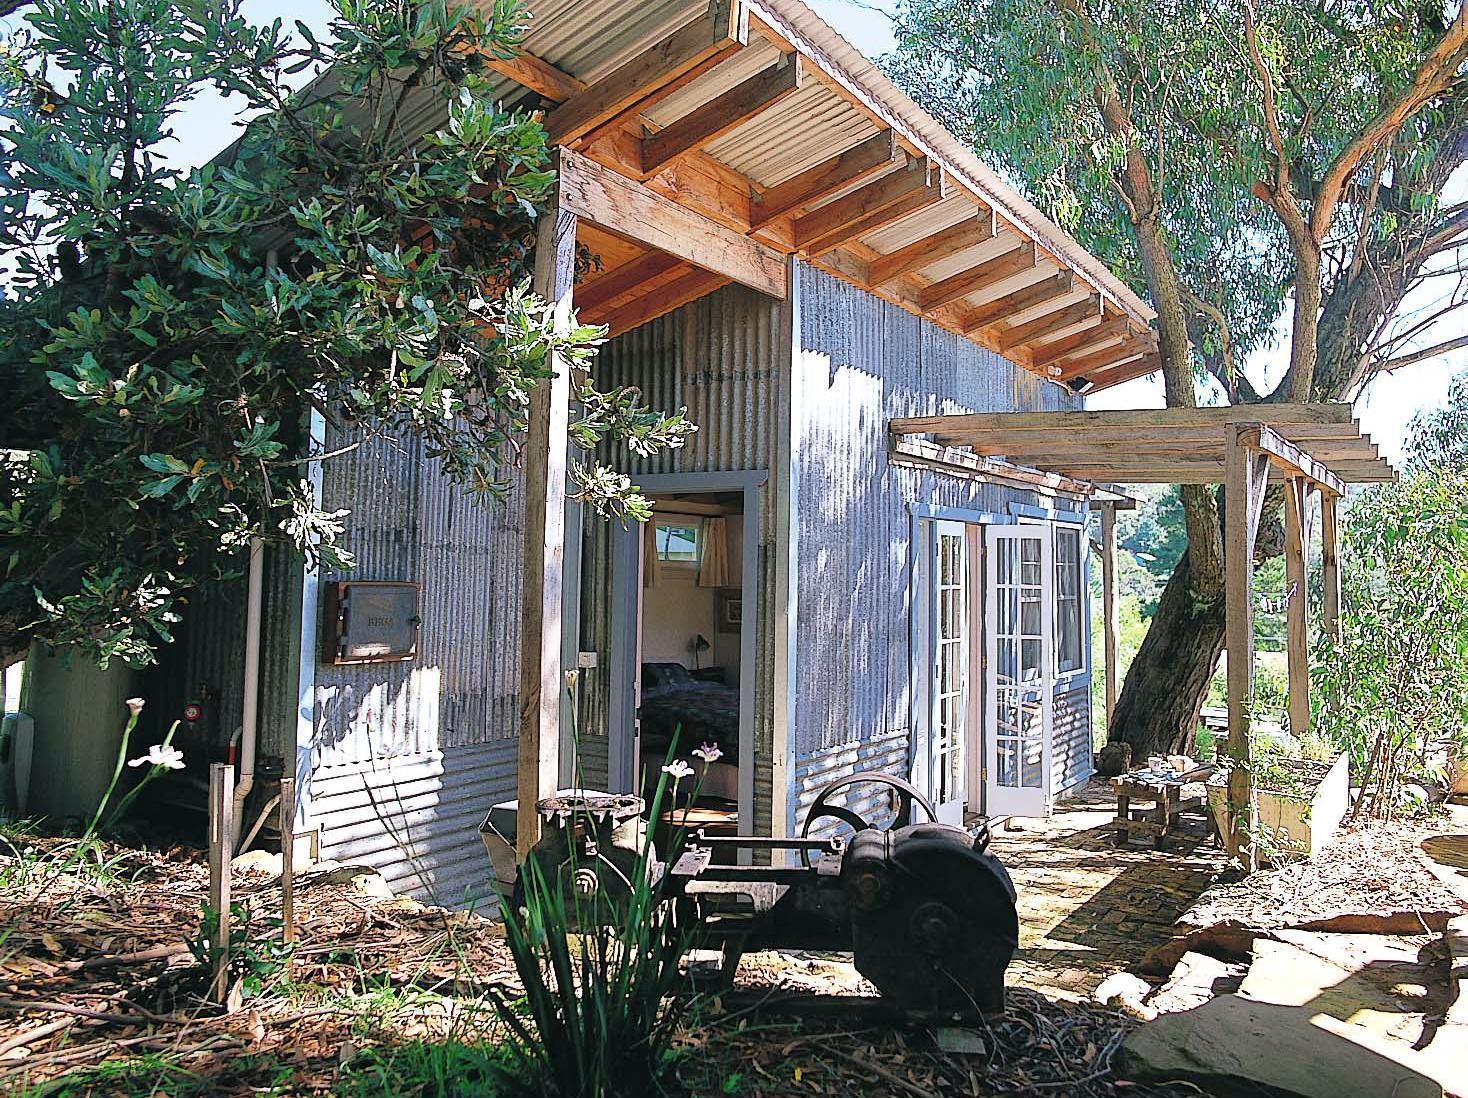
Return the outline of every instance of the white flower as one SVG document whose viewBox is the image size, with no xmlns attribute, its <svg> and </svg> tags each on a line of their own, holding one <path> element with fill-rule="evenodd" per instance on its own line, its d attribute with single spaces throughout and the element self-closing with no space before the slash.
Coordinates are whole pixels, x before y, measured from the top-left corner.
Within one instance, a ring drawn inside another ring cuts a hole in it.
<svg viewBox="0 0 1468 1098">
<path fill-rule="evenodd" d="M 147 765 L 172 770 L 180 770 L 185 768 L 184 756 L 180 750 L 170 745 L 152 745 L 145 756 L 129 761 L 128 766 L 137 767 Z"/>
<path fill-rule="evenodd" d="M 686 760 L 678 759 L 669 764 L 665 765 L 661 768 L 663 772 L 673 777 L 675 781 L 691 776 L 694 772 L 692 767 Z"/>
<path fill-rule="evenodd" d="M 144 699 L 140 697 L 127 698 L 125 704 L 132 715 L 137 717 L 141 712 L 145 703 Z"/>
<path fill-rule="evenodd" d="M 691 753 L 704 761 L 706 765 L 711 764 L 722 757 L 723 753 L 717 745 L 712 743 L 705 743 Z"/>
</svg>

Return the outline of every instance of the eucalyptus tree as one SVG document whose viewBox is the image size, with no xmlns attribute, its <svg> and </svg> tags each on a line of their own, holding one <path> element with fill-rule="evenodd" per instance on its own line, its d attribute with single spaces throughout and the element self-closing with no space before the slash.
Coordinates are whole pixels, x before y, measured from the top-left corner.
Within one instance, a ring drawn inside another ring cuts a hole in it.
<svg viewBox="0 0 1468 1098">
<path fill-rule="evenodd" d="M 1040 205 L 1154 304 L 1166 403 L 1189 408 L 1211 389 L 1233 403 L 1353 399 L 1368 382 L 1463 345 L 1460 305 L 1468 204 L 1447 199 L 1449 180 L 1468 158 L 1468 102 L 1463 95 L 1468 19 L 1462 5 L 1402 0 L 1152 0 L 902 0 L 897 13 L 898 49 L 884 61 L 895 79 L 952 129 L 1027 187 Z M 1111 734 L 1147 752 L 1186 744 L 1223 642 L 1223 554 L 1218 495 L 1199 485 L 1181 489 L 1188 541 L 1124 685 Z M 1248 355 L 1268 350 L 1287 321 L 1290 335 L 1277 383 L 1257 386 L 1239 367 Z M 1261 537 L 1261 552 L 1279 553 L 1278 519 Z M 1428 307 L 1403 310 L 1411 293 Z"/>
<path fill-rule="evenodd" d="M 576 369 L 580 418 L 571 433 L 586 450 L 610 435 L 647 451 L 679 443 L 690 428 L 682 418 L 650 412 L 633 390 L 599 391 L 589 378 L 600 333 L 550 309 L 526 290 L 536 216 L 555 183 L 542 126 L 532 113 L 503 111 L 492 98 L 485 60 L 513 55 L 526 18 L 509 0 L 470 6 L 378 0 L 338 0 L 329 35 L 246 20 L 239 0 L 41 0 L 0 41 L 0 439 L 0 655 L 6 663 L 35 639 L 83 646 L 99 659 L 149 660 L 190 589 L 235 570 L 252 537 L 287 543 L 339 567 L 350 564 L 337 542 L 345 512 L 325 512 L 306 486 L 306 463 L 335 456 L 308 452 L 301 417 L 314 407 L 350 441 L 386 431 L 412 441 L 470 493 L 493 498 L 510 478 L 530 394 L 556 350 Z M 182 109 L 204 94 L 225 97 L 241 111 L 235 144 L 209 165 L 182 168 L 167 158 Z M 581 496 L 607 513 L 641 517 L 648 507 L 624 478 L 602 467 L 578 466 Z"/>
</svg>

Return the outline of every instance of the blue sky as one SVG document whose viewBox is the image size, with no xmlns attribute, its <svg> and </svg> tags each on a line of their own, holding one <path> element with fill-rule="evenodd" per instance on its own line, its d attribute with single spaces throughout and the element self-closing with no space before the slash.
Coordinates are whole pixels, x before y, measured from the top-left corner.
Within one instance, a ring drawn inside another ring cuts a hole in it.
<svg viewBox="0 0 1468 1098">
<path fill-rule="evenodd" d="M 1356 407 L 1364 429 L 1380 443 L 1385 456 L 1398 457 L 1408 421 L 1416 410 L 1443 404 L 1451 375 L 1468 367 L 1468 350 L 1462 350 L 1381 380 L 1371 387 Z M 893 8 L 892 0 L 806 0 L 822 17 L 871 58 L 890 50 L 894 44 L 888 12 Z M 175 128 L 179 141 L 173 154 L 183 163 L 200 163 L 233 140 L 233 112 L 218 96 L 204 96 L 181 115 Z M 322 0 L 246 0 L 245 14 L 256 21 L 302 19 L 316 31 L 325 27 L 331 8 Z M 1089 401 L 1091 407 L 1110 408 L 1162 406 L 1163 400 L 1160 381 L 1140 379 L 1101 393 Z M 1285 320 L 1275 348 L 1252 357 L 1244 367 L 1256 384 L 1277 378 L 1285 365 L 1288 327 Z M 1458 332 L 1439 324 L 1424 343 L 1435 343 L 1459 334 L 1468 317 L 1458 319 Z M 1452 202 L 1468 197 L 1468 177 L 1455 180 Z M 1409 300 L 1408 308 L 1420 308 L 1432 300 L 1419 294 L 1419 300 Z"/>
</svg>

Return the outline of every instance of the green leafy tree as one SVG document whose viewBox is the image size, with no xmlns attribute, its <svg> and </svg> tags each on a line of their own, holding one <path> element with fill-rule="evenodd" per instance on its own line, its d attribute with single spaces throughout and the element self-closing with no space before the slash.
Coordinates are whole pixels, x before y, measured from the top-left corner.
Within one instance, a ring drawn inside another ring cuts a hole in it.
<svg viewBox="0 0 1468 1098">
<path fill-rule="evenodd" d="M 907 0 L 897 9 L 898 49 L 886 62 L 893 76 L 957 133 L 1028 186 L 1041 205 L 1154 304 L 1166 403 L 1191 408 L 1208 392 L 1232 403 L 1352 399 L 1366 382 L 1468 343 L 1459 331 L 1433 343 L 1462 300 L 1442 295 L 1425 316 L 1403 314 L 1403 300 L 1416 289 L 1461 275 L 1453 257 L 1468 238 L 1468 205 L 1444 198 L 1449 179 L 1468 159 L 1468 103 L 1460 84 L 1468 51 L 1468 10 L 1415 0 L 1321 4 L 1299 0 L 1143 3 L 1117 0 Z M 1185 748 L 1223 640 L 1223 548 L 1218 494 L 1201 486 L 1180 489 L 1188 540 L 1125 682 L 1112 733 L 1142 753 Z M 1247 354 L 1268 350 L 1277 327 L 1289 321 L 1286 367 L 1274 388 L 1260 389 L 1239 368 Z M 1266 556 L 1281 552 L 1277 497 L 1259 547 Z"/>
<path fill-rule="evenodd" d="M 549 308 L 527 291 L 535 221 L 554 184 L 543 128 L 534 114 L 502 111 L 491 98 L 485 60 L 513 56 L 526 16 L 509 0 L 476 6 L 382 0 L 338 0 L 329 36 L 246 21 L 239 0 L 43 0 L 0 44 L 0 310 L 0 388 L 5 394 L 0 496 L 0 655 L 6 663 L 35 639 L 83 646 L 98 659 L 149 660 L 189 590 L 236 569 L 251 538 L 288 543 L 337 567 L 350 565 L 336 543 L 345 512 L 324 513 L 305 484 L 307 453 L 301 417 L 311 407 L 357 442 L 381 431 L 414 436 L 469 493 L 494 497 L 511 477 L 530 394 L 555 354 L 572 368 L 580 417 L 571 435 L 586 450 L 611 436 L 646 452 L 680 444 L 691 426 L 643 407 L 635 390 L 598 391 L 590 376 L 601 333 Z M 202 168 L 176 167 L 165 155 L 181 109 L 202 93 L 223 94 L 241 107 L 242 131 L 229 151 Z M 609 515 L 644 517 L 648 506 L 622 475 L 578 465 L 580 496 Z"/>
<path fill-rule="evenodd" d="M 1468 468 L 1468 370 L 1455 376 L 1450 385 L 1446 403 L 1440 408 L 1417 413 L 1410 422 L 1406 452 L 1407 461 L 1415 466 Z"/>
</svg>

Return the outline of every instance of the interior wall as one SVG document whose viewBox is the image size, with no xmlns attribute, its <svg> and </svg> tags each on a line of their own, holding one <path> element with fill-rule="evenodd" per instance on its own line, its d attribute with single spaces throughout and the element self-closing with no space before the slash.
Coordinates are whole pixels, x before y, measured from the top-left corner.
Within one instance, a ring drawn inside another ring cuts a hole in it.
<svg viewBox="0 0 1468 1098">
<path fill-rule="evenodd" d="M 696 662 L 701 667 L 719 666 L 723 669 L 725 685 L 738 686 L 740 637 L 738 631 L 721 633 L 717 619 L 719 589 L 698 586 L 698 567 L 661 561 L 655 585 L 643 589 L 642 662 L 678 662 L 691 669 L 695 667 L 695 654 L 691 644 L 695 636 L 702 635 L 710 644 L 710 649 L 698 654 Z M 737 586 L 742 566 L 743 516 L 737 513 L 726 515 L 726 557 L 732 586 Z M 670 509 L 658 509 L 659 516 L 702 524 L 705 516 L 685 515 Z"/>
</svg>

